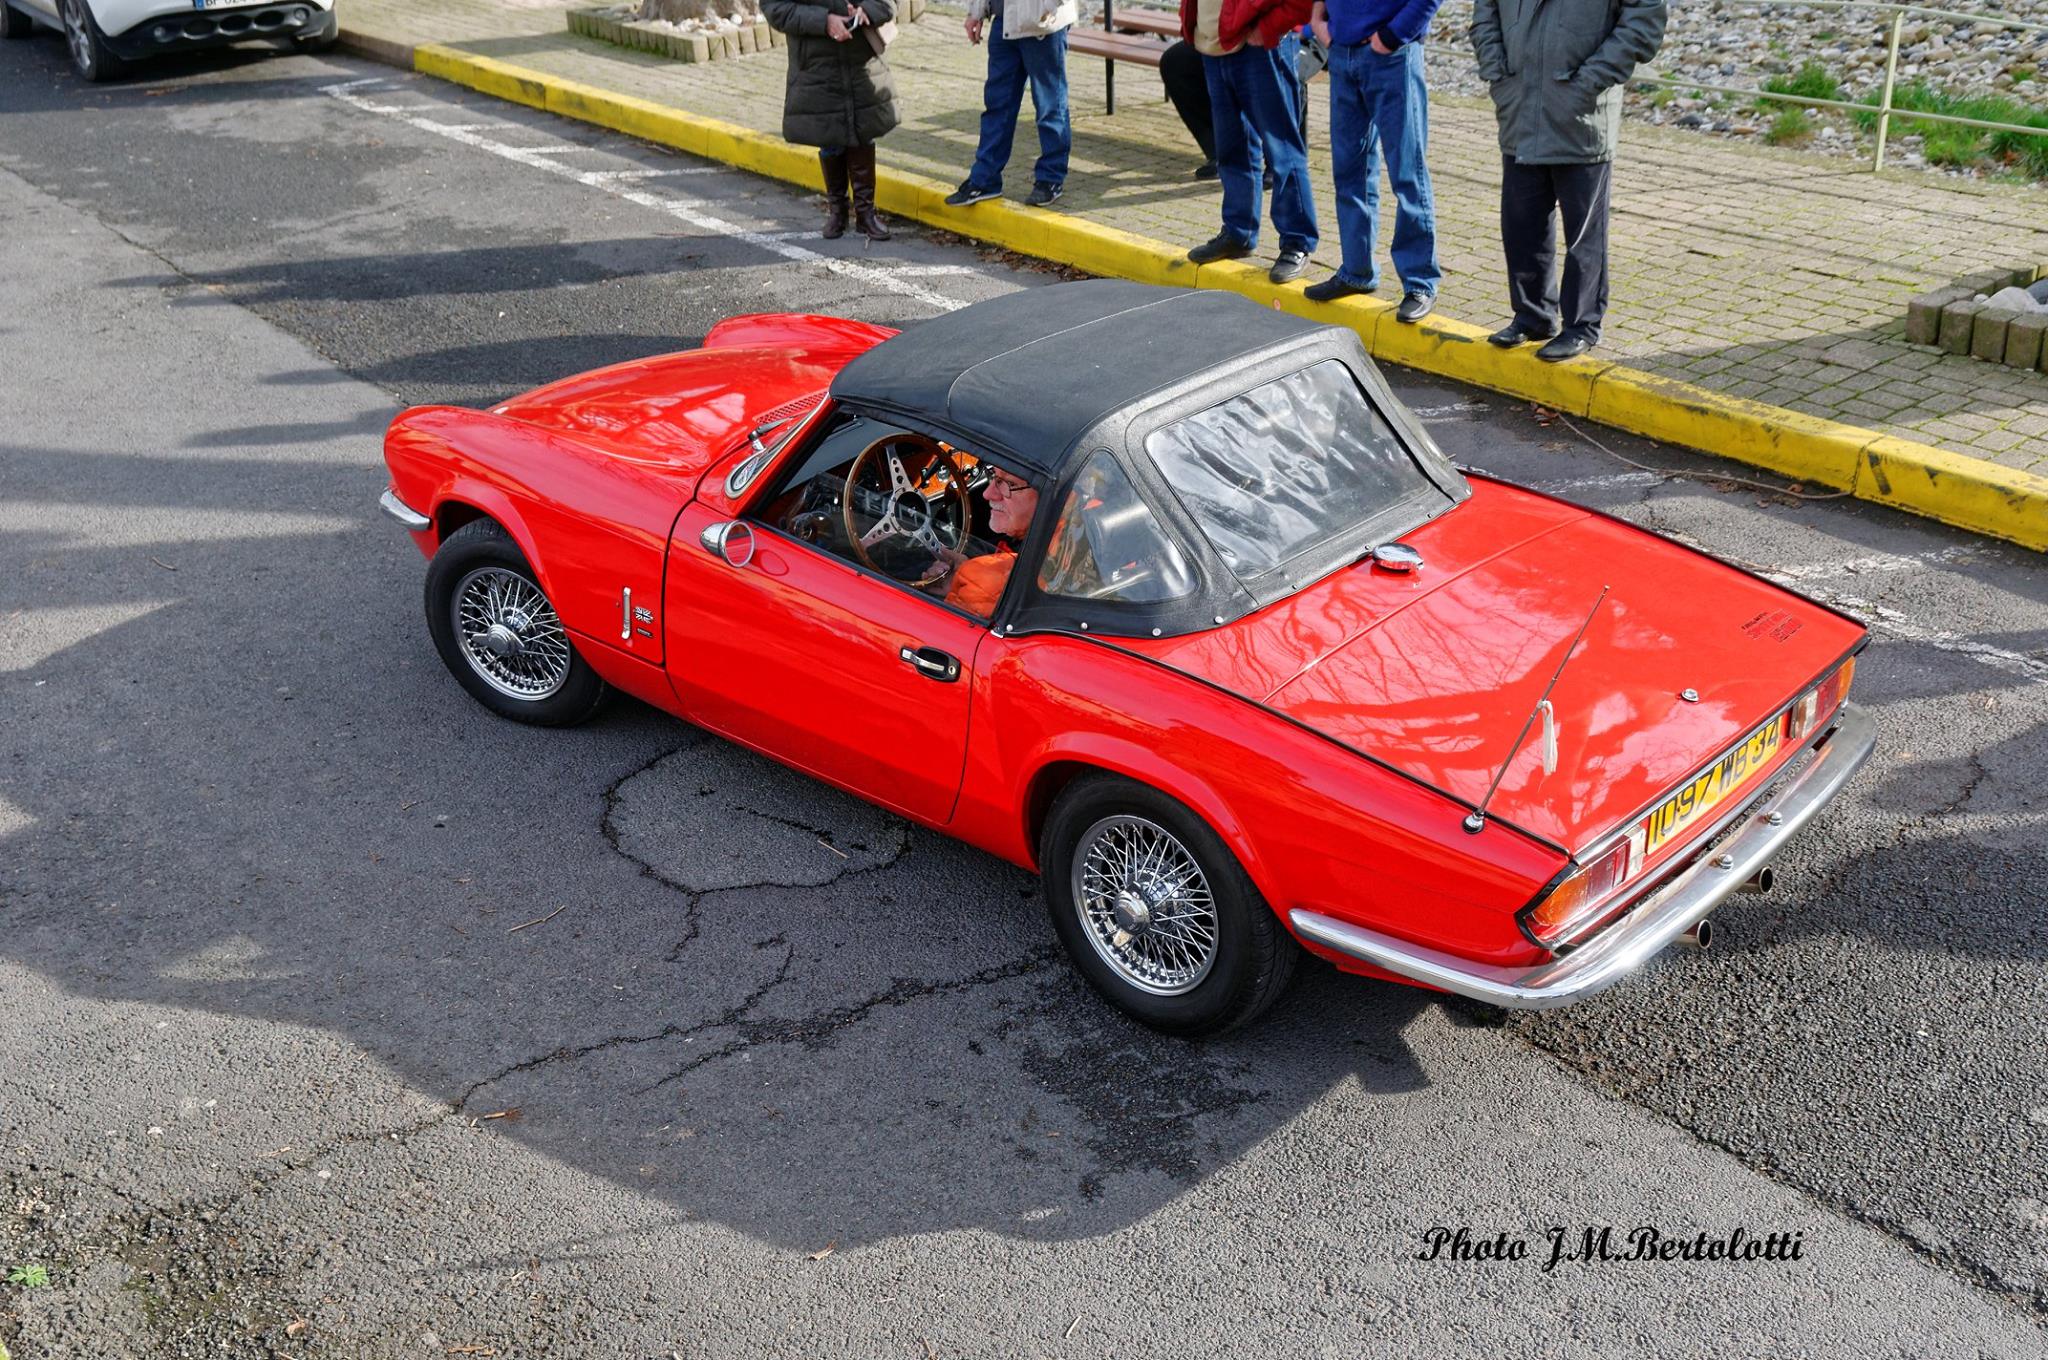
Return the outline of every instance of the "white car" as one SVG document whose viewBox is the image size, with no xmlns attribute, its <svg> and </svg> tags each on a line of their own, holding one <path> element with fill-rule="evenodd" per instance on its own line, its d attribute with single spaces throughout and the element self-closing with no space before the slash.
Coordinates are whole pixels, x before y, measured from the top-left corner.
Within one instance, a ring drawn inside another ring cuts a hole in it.
<svg viewBox="0 0 2048 1360">
<path fill-rule="evenodd" d="M 0 0 L 0 38 L 27 38 L 37 20 L 63 31 L 78 73 L 87 81 L 104 81 L 121 75 L 130 62 L 162 53 L 242 43 L 260 43 L 282 50 L 317 50 L 332 44 L 338 34 L 335 0 Z"/>
</svg>

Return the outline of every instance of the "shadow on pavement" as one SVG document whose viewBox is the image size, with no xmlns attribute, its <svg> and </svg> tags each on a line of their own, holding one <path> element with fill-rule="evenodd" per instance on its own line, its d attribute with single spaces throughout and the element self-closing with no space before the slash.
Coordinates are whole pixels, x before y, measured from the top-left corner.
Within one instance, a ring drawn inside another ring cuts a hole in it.
<svg viewBox="0 0 2048 1360">
<path fill-rule="evenodd" d="M 49 608 L 108 611 L 107 621 L 8 675 L 0 794 L 19 826 L 0 838 L 0 952 L 82 996 L 180 1007 L 335 1032 L 470 1119 L 515 1109 L 485 1129 L 766 1241 L 806 1248 L 965 1226 L 1033 1238 L 1084 1237 L 1137 1222 L 1247 1151 L 1340 1081 L 1392 1096 L 1427 1085 L 1400 1034 L 1430 998 L 1309 967 L 1279 1010 L 1251 1032 L 1208 1045 L 1169 1041 L 1132 1025 L 1097 1001 L 1060 958 L 1030 875 L 898 821 L 652 711 L 623 701 L 584 729 L 544 732 L 499 721 L 461 694 L 430 649 L 418 612 L 422 562 L 372 511 L 381 479 L 365 436 L 318 460 L 237 461 L 8 449 L 8 496 L 40 504 L 133 508 L 232 506 L 244 514 L 322 512 L 357 526 L 329 534 L 137 544 L 0 533 L 0 629 L 31 625 Z M 141 593 L 166 604 L 123 623 L 117 607 Z"/>
</svg>

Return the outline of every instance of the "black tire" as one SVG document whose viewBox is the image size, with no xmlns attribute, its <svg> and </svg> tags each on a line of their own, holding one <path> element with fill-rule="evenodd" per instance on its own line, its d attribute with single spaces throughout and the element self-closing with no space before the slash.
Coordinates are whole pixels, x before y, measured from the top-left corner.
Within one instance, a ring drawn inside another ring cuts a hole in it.
<svg viewBox="0 0 2048 1360">
<path fill-rule="evenodd" d="M 428 628 L 444 663 L 460 685 L 489 710 L 516 721 L 541 726 L 571 726 L 592 716 L 609 691 L 563 632 L 532 569 L 510 536 L 496 522 L 481 518 L 466 525 L 445 539 L 428 567 L 424 592 Z M 512 692 L 493 680 L 489 657 L 475 656 L 457 623 L 458 597 L 474 579 L 485 582 L 488 572 L 520 578 L 540 602 L 532 620 L 567 653 L 566 672 L 545 691 L 526 695 Z"/>
<path fill-rule="evenodd" d="M 64 20 L 66 40 L 74 66 L 81 78 L 91 83 L 101 83 L 121 78 L 129 70 L 129 63 L 111 50 L 101 29 L 86 0 L 59 0 L 58 9 Z"/>
<path fill-rule="evenodd" d="M 19 40 L 29 38 L 34 33 L 34 22 L 28 14 L 0 1 L 0 40 Z"/>
<path fill-rule="evenodd" d="M 1157 789 L 1107 773 L 1082 776 L 1064 789 L 1049 813 L 1040 840 L 1040 863 L 1044 896 L 1054 928 L 1075 967 L 1108 1001 L 1149 1027 L 1180 1036 L 1214 1035 L 1241 1027 L 1265 1011 L 1289 986 L 1300 951 L 1221 838 L 1199 816 Z M 1104 957 L 1076 904 L 1074 860 L 1085 839 L 1117 823 L 1115 819 L 1136 819 L 1166 833 L 1192 856 L 1208 883 L 1216 942 L 1205 974 L 1175 994 L 1161 995 L 1130 980 Z"/>
<path fill-rule="evenodd" d="M 338 9 L 327 13 L 325 29 L 297 39 L 295 50 L 301 53 L 317 54 L 326 52 L 335 47 L 340 37 Z"/>
</svg>

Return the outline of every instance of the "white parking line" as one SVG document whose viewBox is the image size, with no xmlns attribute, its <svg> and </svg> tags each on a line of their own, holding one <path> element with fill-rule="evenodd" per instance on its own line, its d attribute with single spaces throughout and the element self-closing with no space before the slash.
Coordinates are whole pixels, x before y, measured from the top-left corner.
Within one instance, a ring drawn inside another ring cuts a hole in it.
<svg viewBox="0 0 2048 1360">
<path fill-rule="evenodd" d="M 625 183 L 677 176 L 715 173 L 721 167 L 707 166 L 693 166 L 659 169 L 610 170 L 590 172 L 592 177 L 604 183 Z"/>
<path fill-rule="evenodd" d="M 1984 548 L 1960 545 L 1911 555 L 1881 553 L 1829 562 L 1821 562 L 1776 569 L 1768 574 L 1783 583 L 1893 572 L 1922 570 L 1928 566 L 1968 560 L 1984 554 Z"/>
<path fill-rule="evenodd" d="M 1809 594 L 1825 602 L 1867 619 L 1877 631 L 1890 634 L 1906 641 L 1967 657 L 1985 665 L 2035 683 L 2048 685 L 2048 661 L 1993 646 L 1955 632 L 1925 627 L 1899 611 L 1856 597 L 1825 590 L 1808 590 Z"/>
<path fill-rule="evenodd" d="M 904 296 L 946 313 L 966 305 L 891 271 L 848 259 L 823 255 L 772 234 L 750 230 L 712 214 L 703 203 L 678 196 L 653 194 L 609 177 L 615 172 L 577 170 L 548 159 L 552 155 L 587 149 L 579 146 L 531 148 L 516 147 L 418 115 L 406 108 L 378 103 L 355 92 L 351 83 L 324 87 L 322 92 L 362 112 L 385 117 L 531 168 L 541 170 L 636 204 L 668 214 L 702 232 L 727 237 L 790 261 L 815 265 L 876 290 Z M 449 112 L 445 105 L 436 111 Z"/>
<path fill-rule="evenodd" d="M 1671 479 L 1667 474 L 1648 471 L 1639 471 L 1588 477 L 1547 480 L 1530 484 L 1533 488 L 1551 494 L 1556 494 L 1569 491 L 1658 484 Z"/>
<path fill-rule="evenodd" d="M 875 267 L 887 269 L 898 277 L 927 277 L 974 276 L 979 272 L 968 265 L 905 263 L 874 261 Z"/>
</svg>

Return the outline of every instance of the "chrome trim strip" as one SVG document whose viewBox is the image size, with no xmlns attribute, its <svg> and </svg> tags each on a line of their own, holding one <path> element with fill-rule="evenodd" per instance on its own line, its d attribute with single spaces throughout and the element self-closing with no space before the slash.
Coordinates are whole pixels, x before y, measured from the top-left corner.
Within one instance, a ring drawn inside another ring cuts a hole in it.
<svg viewBox="0 0 2048 1360">
<path fill-rule="evenodd" d="M 379 506 L 385 514 L 408 530 L 415 532 L 431 527 L 432 520 L 409 507 L 396 495 L 395 491 L 387 487 L 379 499 Z"/>
<path fill-rule="evenodd" d="M 1316 944 L 1424 984 L 1511 1009 L 1542 1010 L 1566 1005 L 1610 987 L 1703 919 L 1765 866 L 1841 789 L 1872 754 L 1876 740 L 1876 723 L 1862 708 L 1844 704 L 1834 728 L 1812 758 L 1777 794 L 1753 807 L 1744 822 L 1718 846 L 1656 890 L 1610 928 L 1568 955 L 1535 966 L 1509 967 L 1481 964 L 1304 909 L 1291 910 L 1288 919 L 1298 935 Z"/>
</svg>

